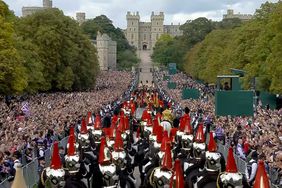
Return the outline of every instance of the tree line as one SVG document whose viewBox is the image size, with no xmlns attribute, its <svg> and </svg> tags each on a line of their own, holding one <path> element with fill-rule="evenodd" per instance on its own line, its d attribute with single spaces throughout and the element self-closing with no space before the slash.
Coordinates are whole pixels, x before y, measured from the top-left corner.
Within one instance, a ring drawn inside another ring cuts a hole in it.
<svg viewBox="0 0 282 188">
<path fill-rule="evenodd" d="M 109 19 L 105 16 L 99 16 L 94 19 L 88 21 L 81 26 L 73 19 L 64 15 L 62 11 L 55 8 L 42 10 L 25 17 L 16 17 L 4 2 L 0 0 L 0 95 L 11 95 L 27 93 L 62 91 L 87 90 L 92 88 L 95 83 L 95 79 L 99 72 L 99 66 L 96 47 L 92 44 L 91 39 L 95 39 L 95 36 L 98 30 L 109 34 L 112 39 L 117 41 L 118 58 L 118 67 L 124 69 L 138 62 L 134 49 L 128 44 L 121 29 L 114 27 Z"/>
<path fill-rule="evenodd" d="M 215 83 L 216 76 L 220 74 L 230 74 L 230 68 L 245 70 L 245 75 L 242 80 L 244 88 L 249 89 L 252 84 L 252 80 L 256 77 L 257 89 L 264 91 L 268 91 L 277 94 L 282 94 L 282 18 L 281 14 L 282 10 L 282 2 L 272 3 L 267 2 L 260 7 L 255 13 L 253 19 L 244 23 L 238 19 L 225 19 L 220 22 L 213 22 L 205 18 L 199 18 L 195 20 L 186 22 L 181 28 L 184 33 L 182 37 L 171 38 L 167 36 L 162 36 L 157 43 L 152 56 L 154 61 L 161 63 L 165 65 L 172 62 L 177 64 L 178 68 L 184 71 L 195 78 L 210 83 Z"/>
</svg>

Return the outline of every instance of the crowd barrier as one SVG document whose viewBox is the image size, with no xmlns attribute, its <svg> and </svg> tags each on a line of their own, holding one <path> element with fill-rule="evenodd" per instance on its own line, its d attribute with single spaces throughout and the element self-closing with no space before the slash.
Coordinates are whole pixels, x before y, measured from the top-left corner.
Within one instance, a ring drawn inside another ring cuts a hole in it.
<svg viewBox="0 0 282 188">
<path fill-rule="evenodd" d="M 279 186 L 278 170 L 270 168 L 269 171 L 269 178 L 271 183 L 271 187 L 274 188 L 281 188 L 281 186 Z M 247 166 L 247 163 L 237 155 L 235 153 L 234 156 L 238 170 L 242 173 L 246 173 L 245 172 Z M 218 147 L 218 151 L 222 153 L 226 161 L 227 157 L 229 148 L 229 146 L 228 144 L 224 145 L 220 143 L 217 143 Z"/>
<path fill-rule="evenodd" d="M 23 166 L 23 174 L 28 188 L 35 188 L 37 184 L 39 179 L 39 175 L 38 171 L 39 167 L 38 158 L 34 158 L 33 161 Z M 49 149 L 45 150 L 45 160 L 46 166 L 49 166 L 52 152 L 52 148 L 47 148 Z M 10 188 L 11 186 L 11 182 L 7 179 L 0 183 L 0 188 Z M 59 141 L 59 146 L 66 148 L 68 140 L 68 137 L 66 137 Z"/>
</svg>

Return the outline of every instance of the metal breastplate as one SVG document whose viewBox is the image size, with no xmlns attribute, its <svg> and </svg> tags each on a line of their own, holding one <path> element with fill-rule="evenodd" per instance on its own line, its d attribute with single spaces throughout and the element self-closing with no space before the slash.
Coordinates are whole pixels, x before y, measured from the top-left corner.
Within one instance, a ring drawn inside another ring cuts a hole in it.
<svg viewBox="0 0 282 188">
<path fill-rule="evenodd" d="M 111 140 L 107 140 L 107 146 L 112 149 L 114 148 L 115 141 L 110 139 Z"/>
<path fill-rule="evenodd" d="M 94 140 L 96 144 L 99 143 L 100 143 L 100 139 L 102 135 L 102 130 L 92 130 L 92 133 L 94 137 Z"/>
<path fill-rule="evenodd" d="M 118 176 L 116 174 L 116 168 L 115 164 L 111 164 L 107 165 L 99 165 L 100 170 L 103 176 L 104 187 L 105 186 L 116 186 L 118 180 Z"/>
<path fill-rule="evenodd" d="M 215 152 L 211 152 L 207 151 L 205 155 L 206 155 L 205 167 L 207 171 L 219 171 L 220 173 L 221 169 L 221 162 L 220 164 L 221 157 L 220 153 Z"/>
<path fill-rule="evenodd" d="M 46 170 L 46 175 L 48 179 L 46 179 L 50 181 L 50 183 L 51 187 L 54 188 L 63 188 L 65 185 L 65 171 L 63 169 L 59 169 L 55 170 L 50 168 L 51 167 L 47 167 Z"/>
<path fill-rule="evenodd" d="M 165 171 L 161 170 L 161 168 L 159 167 L 157 168 L 155 168 L 151 175 L 153 177 L 150 177 L 150 183 L 153 187 L 160 188 L 164 187 L 165 186 L 169 186 L 170 184 L 171 179 L 172 175 L 173 175 L 171 171 Z"/>
<path fill-rule="evenodd" d="M 126 155 L 125 151 L 121 151 L 119 152 L 113 151 L 112 153 L 112 157 L 115 164 L 122 169 L 124 169 L 126 164 Z"/>
<path fill-rule="evenodd" d="M 219 178 L 223 186 L 223 188 L 229 188 L 227 187 L 238 188 L 243 188 L 243 175 L 240 173 L 229 173 L 225 172 L 221 174 L 220 173 Z"/>
</svg>

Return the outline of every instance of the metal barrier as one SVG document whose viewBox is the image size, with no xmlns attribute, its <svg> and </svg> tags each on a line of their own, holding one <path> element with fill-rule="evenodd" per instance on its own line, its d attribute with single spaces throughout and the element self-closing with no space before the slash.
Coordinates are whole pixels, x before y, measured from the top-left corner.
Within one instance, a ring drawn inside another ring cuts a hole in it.
<svg viewBox="0 0 282 188">
<path fill-rule="evenodd" d="M 37 159 L 28 164 L 23 167 L 23 172 L 24 176 L 27 186 L 31 188 L 35 186 L 38 182 L 39 178 L 38 169 L 38 161 Z"/>
<path fill-rule="evenodd" d="M 23 174 L 28 188 L 32 188 L 36 186 L 38 182 L 39 178 L 38 167 L 39 167 L 38 158 L 35 158 L 33 161 L 24 166 L 23 167 Z M 47 148 L 49 149 L 45 150 L 45 160 L 46 166 L 49 166 L 52 152 L 52 150 L 51 148 Z M 10 182 L 9 183 L 8 178 L 0 183 L 0 188 L 10 188 L 12 182 Z M 64 137 L 59 143 L 59 147 L 60 146 L 64 147 L 64 149 L 66 148 L 68 141 L 68 137 Z"/>
<path fill-rule="evenodd" d="M 11 186 L 11 184 L 7 179 L 5 180 L 4 181 L 0 183 L 0 188 L 10 188 Z"/>
<path fill-rule="evenodd" d="M 280 179 L 278 179 L 278 171 L 275 169 L 270 169 L 269 172 L 269 178 L 271 183 L 271 187 L 274 188 L 280 188 L 282 187 L 278 185 L 276 185 L 280 183 L 276 181 Z M 242 173 L 245 173 L 247 165 L 248 164 L 234 153 L 234 156 L 238 170 Z M 229 144 L 223 145 L 221 143 L 217 143 L 218 149 L 218 151 L 222 153 L 226 161 L 227 157 L 229 148 Z"/>
</svg>

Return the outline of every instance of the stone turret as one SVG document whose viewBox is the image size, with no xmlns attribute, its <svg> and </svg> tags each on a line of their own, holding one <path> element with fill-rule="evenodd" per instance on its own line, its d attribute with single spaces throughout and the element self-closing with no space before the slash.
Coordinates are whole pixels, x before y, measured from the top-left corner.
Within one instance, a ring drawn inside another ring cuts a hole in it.
<svg viewBox="0 0 282 188">
<path fill-rule="evenodd" d="M 98 30 L 96 41 L 96 45 L 98 53 L 98 58 L 99 62 L 100 70 L 115 70 L 116 68 L 116 60 L 117 48 L 117 44 L 114 40 L 113 42 L 110 37 L 106 34 L 101 34 Z"/>
<path fill-rule="evenodd" d="M 22 16 L 24 17 L 32 14 L 38 11 L 50 8 L 52 8 L 52 0 L 43 0 L 43 6 L 41 7 L 37 7 L 33 6 L 29 7 L 22 7 Z"/>
<path fill-rule="evenodd" d="M 239 14 L 234 14 L 234 10 L 232 9 L 228 9 L 227 12 L 228 13 L 223 15 L 223 19 L 228 19 L 237 18 L 243 21 L 247 21 L 253 18 L 253 15 L 249 14 L 245 14 L 237 13 Z"/>
<path fill-rule="evenodd" d="M 154 12 L 151 13 L 151 22 L 144 22 L 140 21 L 140 17 L 139 12 L 133 13 L 135 12 L 132 13 L 128 11 L 126 15 L 127 23 L 127 28 L 124 32 L 125 35 L 130 45 L 131 45 L 135 47 L 140 50 L 140 49 L 147 50 L 152 50 L 156 42 L 162 34 L 166 33 L 174 37 L 182 35 L 183 33 L 180 29 L 180 25 L 164 25 L 164 13 L 160 11 L 159 15 Z"/>
<path fill-rule="evenodd" d="M 152 12 L 151 19 L 151 45 L 154 46 L 158 39 L 164 32 L 164 28 L 163 24 L 164 20 L 164 14 L 165 13 L 161 12 L 157 15 Z"/>
<path fill-rule="evenodd" d="M 43 0 L 43 7 L 46 8 L 52 8 L 52 0 Z"/>
<path fill-rule="evenodd" d="M 130 45 L 137 46 L 138 48 L 139 34 L 139 23 L 140 19 L 139 12 L 134 13 L 128 12 L 127 13 L 126 17 L 127 21 L 127 24 L 126 37 L 128 40 Z"/>
<path fill-rule="evenodd" d="M 76 15 L 76 20 L 78 21 L 79 25 L 80 25 L 86 21 L 85 17 L 86 19 L 86 17 L 84 12 L 77 12 Z"/>
</svg>

